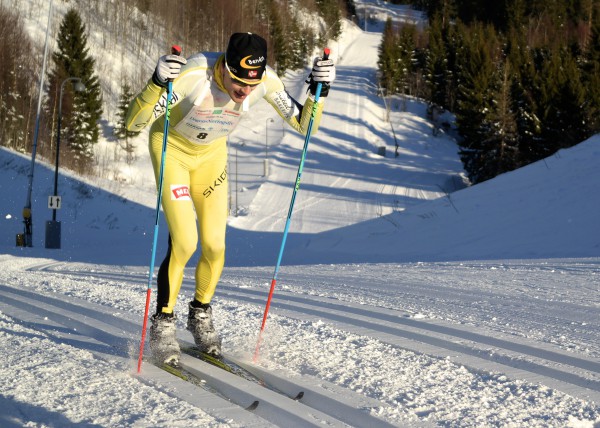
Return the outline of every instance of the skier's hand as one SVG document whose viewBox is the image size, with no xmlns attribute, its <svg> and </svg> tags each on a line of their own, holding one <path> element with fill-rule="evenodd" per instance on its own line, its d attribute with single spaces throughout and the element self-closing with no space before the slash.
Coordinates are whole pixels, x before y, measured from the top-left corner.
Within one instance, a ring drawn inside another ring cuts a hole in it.
<svg viewBox="0 0 600 428">
<path fill-rule="evenodd" d="M 314 59 L 312 72 L 311 73 L 313 81 L 318 82 L 324 82 L 329 84 L 333 82 L 336 76 L 336 72 L 335 65 L 332 59 L 325 59 L 318 57 Z"/>
<path fill-rule="evenodd" d="M 167 87 L 167 82 L 173 80 L 179 76 L 182 66 L 186 64 L 187 60 L 183 57 L 175 54 L 161 56 L 159 59 L 156 68 L 152 77 L 153 82 L 162 87 Z"/>
<path fill-rule="evenodd" d="M 324 59 L 321 57 L 316 57 L 313 62 L 313 67 L 307 83 L 309 83 L 310 94 L 315 95 L 318 82 L 322 84 L 320 97 L 327 97 L 330 85 L 335 80 L 336 74 L 335 64 L 332 59 Z"/>
</svg>

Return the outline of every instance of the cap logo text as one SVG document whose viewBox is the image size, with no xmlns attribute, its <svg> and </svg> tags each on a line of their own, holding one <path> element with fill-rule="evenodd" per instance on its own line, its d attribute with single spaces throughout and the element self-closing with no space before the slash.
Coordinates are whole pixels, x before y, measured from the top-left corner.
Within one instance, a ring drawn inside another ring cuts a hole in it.
<svg viewBox="0 0 600 428">
<path fill-rule="evenodd" d="M 265 60 L 264 56 L 261 56 L 260 58 L 252 60 L 253 59 L 248 59 L 253 55 L 250 55 L 245 57 L 240 61 L 240 65 L 244 68 L 249 69 L 256 69 L 261 68 L 261 65 Z M 254 65 L 254 64 L 258 64 L 259 65 Z"/>
</svg>

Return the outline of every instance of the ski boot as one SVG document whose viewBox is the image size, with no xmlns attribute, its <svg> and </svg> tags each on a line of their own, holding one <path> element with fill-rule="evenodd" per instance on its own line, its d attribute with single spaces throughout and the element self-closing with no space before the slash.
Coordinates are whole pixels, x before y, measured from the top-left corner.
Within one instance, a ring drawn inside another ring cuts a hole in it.
<svg viewBox="0 0 600 428">
<path fill-rule="evenodd" d="M 158 313 L 151 317 L 150 338 L 149 343 L 153 359 L 159 363 L 163 363 L 175 366 L 178 365 L 180 354 L 180 348 L 176 336 L 176 318 L 175 314 Z"/>
<path fill-rule="evenodd" d="M 187 328 L 193 335 L 195 343 L 200 350 L 200 351 L 211 355 L 217 357 L 221 356 L 221 339 L 214 328 L 212 318 L 212 307 L 208 304 L 203 304 L 199 307 L 194 307 L 191 302 L 189 306 L 189 312 L 187 324 Z"/>
</svg>

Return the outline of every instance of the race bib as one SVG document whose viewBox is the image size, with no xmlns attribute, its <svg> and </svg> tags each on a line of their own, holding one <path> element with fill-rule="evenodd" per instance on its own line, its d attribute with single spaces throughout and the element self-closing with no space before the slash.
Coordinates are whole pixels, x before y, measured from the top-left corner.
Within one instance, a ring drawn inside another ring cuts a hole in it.
<svg viewBox="0 0 600 428">
<path fill-rule="evenodd" d="M 186 116 L 175 126 L 176 131 L 192 142 L 198 144 L 209 144 L 216 139 L 229 135 L 239 122 L 243 114 L 242 112 L 229 109 L 216 107 L 208 108 L 201 106 L 193 106 Z"/>
</svg>

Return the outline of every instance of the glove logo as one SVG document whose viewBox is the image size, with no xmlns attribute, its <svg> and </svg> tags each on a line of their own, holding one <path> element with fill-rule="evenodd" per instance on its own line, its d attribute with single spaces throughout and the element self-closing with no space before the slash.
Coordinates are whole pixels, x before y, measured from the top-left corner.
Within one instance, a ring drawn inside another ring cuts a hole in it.
<svg viewBox="0 0 600 428">
<path fill-rule="evenodd" d="M 258 69 L 262 67 L 261 65 L 264 60 L 265 60 L 264 56 L 261 56 L 260 58 L 252 60 L 250 59 L 252 55 L 250 55 L 241 59 L 240 64 L 242 68 L 249 69 Z M 252 65 L 254 64 L 259 64 L 257 65 Z"/>
</svg>

